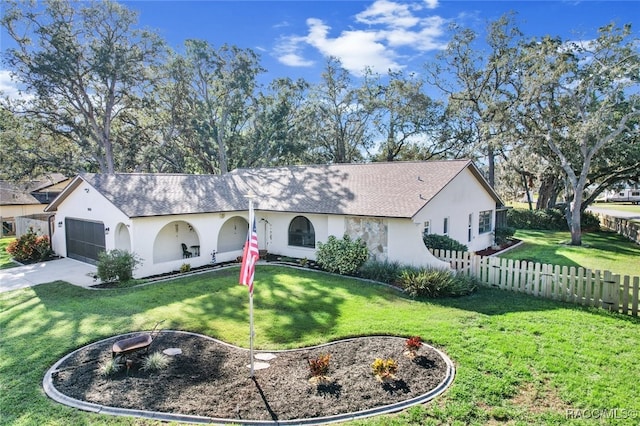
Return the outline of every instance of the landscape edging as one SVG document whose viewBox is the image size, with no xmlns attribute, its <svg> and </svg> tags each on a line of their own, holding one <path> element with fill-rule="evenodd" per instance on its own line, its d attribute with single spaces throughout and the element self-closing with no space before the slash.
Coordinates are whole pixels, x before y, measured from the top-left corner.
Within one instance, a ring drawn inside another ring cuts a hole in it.
<svg viewBox="0 0 640 426">
<path fill-rule="evenodd" d="M 433 350 L 440 356 L 447 366 L 444 379 L 432 390 L 422 395 L 405 401 L 351 413 L 305 419 L 298 419 L 271 421 L 255 420 L 229 419 L 180 414 L 166 413 L 106 406 L 72 398 L 58 391 L 53 384 L 52 379 L 61 364 L 78 351 L 87 347 L 111 340 L 115 337 L 124 337 L 136 333 L 128 333 L 121 336 L 112 336 L 81 347 L 63 357 L 50 367 L 45 373 L 42 384 L 45 394 L 54 401 L 80 410 L 102 414 L 121 416 L 126 416 L 171 422 L 206 424 L 234 424 L 257 425 L 316 425 L 340 422 L 396 412 L 412 406 L 430 401 L 444 392 L 451 384 L 455 376 L 455 366 L 449 357 L 441 351 L 430 345 L 422 343 Z M 211 340 L 223 345 L 242 350 L 248 350 L 202 334 L 177 330 L 161 330 L 165 332 L 171 332 L 187 334 Z M 342 342 L 359 339 L 355 337 L 303 348 L 277 351 L 269 351 L 278 353 L 319 348 Z M 369 337 L 400 337 L 398 336 L 365 336 Z"/>
</svg>

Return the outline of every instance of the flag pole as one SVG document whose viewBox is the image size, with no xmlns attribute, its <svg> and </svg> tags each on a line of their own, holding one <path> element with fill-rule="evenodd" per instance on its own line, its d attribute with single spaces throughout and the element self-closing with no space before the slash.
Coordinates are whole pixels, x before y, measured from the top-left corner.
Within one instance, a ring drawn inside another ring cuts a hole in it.
<svg viewBox="0 0 640 426">
<path fill-rule="evenodd" d="M 247 235 L 247 240 L 244 247 L 239 281 L 240 284 L 248 287 L 249 293 L 250 338 L 250 357 L 251 379 L 254 375 L 254 331 L 253 308 L 253 285 L 255 269 L 255 265 L 259 258 L 259 254 L 257 233 L 255 223 L 255 217 L 253 205 L 253 199 L 256 195 L 250 194 L 245 195 L 249 200 L 249 227 Z"/>
<path fill-rule="evenodd" d="M 249 305 L 250 327 L 250 377 L 253 378 L 254 376 L 254 332 L 253 309 L 253 291 L 249 291 Z M 249 225 L 250 227 L 249 232 L 252 232 L 252 229 L 254 221 L 253 200 L 252 196 L 249 196 Z"/>
</svg>

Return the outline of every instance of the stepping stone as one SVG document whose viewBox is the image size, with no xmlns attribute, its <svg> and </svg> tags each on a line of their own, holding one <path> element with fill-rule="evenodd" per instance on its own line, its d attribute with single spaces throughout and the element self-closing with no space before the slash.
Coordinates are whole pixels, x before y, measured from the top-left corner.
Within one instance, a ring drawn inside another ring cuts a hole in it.
<svg viewBox="0 0 640 426">
<path fill-rule="evenodd" d="M 254 362 L 254 370 L 260 370 L 268 368 L 270 365 L 269 363 L 263 362 L 257 361 L 259 362 Z M 246 368 L 251 368 L 251 364 L 247 364 Z"/>
<path fill-rule="evenodd" d="M 182 354 L 182 350 L 179 348 L 168 348 L 164 350 L 163 349 L 163 353 L 169 356 L 175 356 L 181 354 Z"/>
<path fill-rule="evenodd" d="M 262 361 L 269 361 L 276 358 L 276 355 L 269 353 L 259 353 L 254 355 L 255 358 Z"/>
</svg>

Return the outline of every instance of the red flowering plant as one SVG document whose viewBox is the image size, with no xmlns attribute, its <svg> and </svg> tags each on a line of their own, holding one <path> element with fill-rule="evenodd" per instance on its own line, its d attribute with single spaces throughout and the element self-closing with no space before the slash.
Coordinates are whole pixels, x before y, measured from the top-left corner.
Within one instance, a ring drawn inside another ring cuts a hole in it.
<svg viewBox="0 0 640 426">
<path fill-rule="evenodd" d="M 325 354 L 317 357 L 308 359 L 308 363 L 309 365 L 311 378 L 308 380 L 312 383 L 320 384 L 319 383 L 329 382 L 331 379 L 327 376 L 329 369 L 330 358 L 331 358 L 330 354 Z"/>
<path fill-rule="evenodd" d="M 423 345 L 422 340 L 419 336 L 414 336 L 409 338 L 408 338 L 405 343 L 405 347 L 407 350 L 407 354 L 412 357 L 415 357 L 416 353 L 422 345 Z"/>
<path fill-rule="evenodd" d="M 5 250 L 18 262 L 41 261 L 49 259 L 51 257 L 52 253 L 48 236 L 42 236 L 35 233 L 33 228 L 29 228 L 26 234 L 11 242 Z"/>
</svg>

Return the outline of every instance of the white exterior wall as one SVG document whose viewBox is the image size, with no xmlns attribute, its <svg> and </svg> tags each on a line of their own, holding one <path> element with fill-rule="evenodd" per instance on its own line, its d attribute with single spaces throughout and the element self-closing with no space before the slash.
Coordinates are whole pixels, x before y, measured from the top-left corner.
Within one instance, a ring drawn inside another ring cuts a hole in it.
<svg viewBox="0 0 640 426">
<path fill-rule="evenodd" d="M 256 217 L 259 245 L 261 249 L 266 248 L 269 252 L 286 256 L 316 260 L 316 249 L 288 246 L 288 231 L 290 222 L 297 216 L 303 216 L 310 220 L 314 227 L 317 247 L 317 242 L 326 242 L 330 234 L 341 239 L 345 233 L 347 216 L 339 215 L 326 215 L 262 212 L 256 211 Z M 416 266 L 429 266 L 441 268 L 449 268 L 448 264 L 433 257 L 424 245 L 422 238 L 422 227 L 408 219 L 386 219 L 388 223 L 388 260 Z M 268 224 L 260 220 L 266 219 Z"/>
<path fill-rule="evenodd" d="M 180 215 L 134 218 L 131 232 L 133 244 L 131 250 L 143 259 L 143 264 L 137 268 L 134 275 L 138 278 L 171 271 L 179 270 L 182 264 L 189 264 L 192 268 L 201 266 L 211 263 L 213 250 L 217 250 L 219 232 L 225 222 L 236 216 L 235 214 L 226 214 L 223 218 L 218 214 L 196 214 L 192 215 Z M 229 261 L 242 254 L 241 249 L 216 255 L 217 262 Z M 182 258 L 181 243 L 186 244 L 189 251 L 193 253 L 192 258 Z M 156 238 L 159 238 L 162 230 L 164 247 L 156 247 Z M 242 240 L 246 239 L 247 228 L 245 218 L 245 226 L 237 231 L 243 235 Z M 171 254 L 171 259 L 159 254 L 155 250 L 159 249 Z M 193 245 L 200 245 L 199 256 L 196 255 Z M 168 232 L 170 236 L 170 241 L 165 240 Z"/>
<path fill-rule="evenodd" d="M 495 229 L 495 218 L 496 202 L 467 168 L 453 180 L 422 209 L 414 218 L 414 222 L 420 223 L 423 229 L 426 221 L 430 221 L 430 233 L 443 235 L 444 218 L 448 216 L 449 228 L 448 236 L 466 245 L 470 251 L 478 251 L 493 245 L 493 232 L 478 234 L 479 226 L 478 218 L 479 212 L 490 210 L 492 218 L 491 232 Z M 469 214 L 472 214 L 471 242 L 468 238 L 468 222 Z"/>
<path fill-rule="evenodd" d="M 56 254 L 63 256 L 67 256 L 66 243 L 66 233 L 64 227 L 65 219 L 68 218 L 99 222 L 103 222 L 105 228 L 109 228 L 109 233 L 105 235 L 105 240 L 106 250 L 111 250 L 115 248 L 115 238 L 117 225 L 121 223 L 130 228 L 131 222 L 127 216 L 110 202 L 84 181 L 82 181 L 78 187 L 70 193 L 55 213 L 55 232 L 53 233 L 52 242 L 53 249 Z M 62 221 L 62 226 L 58 225 Z"/>
<path fill-rule="evenodd" d="M 325 242 L 328 237 L 328 219 L 327 215 L 308 214 L 267 212 L 255 211 L 256 221 L 259 245 L 259 249 L 266 249 L 268 252 L 286 256 L 315 260 L 315 255 L 316 249 L 312 248 L 292 246 L 288 245 L 288 232 L 291 221 L 298 216 L 302 216 L 308 219 L 312 224 L 314 228 L 316 243 L 319 241 Z"/>
<path fill-rule="evenodd" d="M 422 225 L 414 222 L 408 219 L 388 219 L 388 226 L 389 233 L 388 240 L 388 260 L 398 262 L 405 265 L 424 266 L 445 269 L 449 269 L 450 265 L 434 257 L 428 250 L 424 244 L 422 237 Z"/>
<path fill-rule="evenodd" d="M 4 205 L 0 206 L 0 217 L 5 219 L 10 218 L 14 218 L 20 216 L 25 216 L 35 214 L 42 214 L 47 204 L 30 204 L 28 205 Z"/>
<path fill-rule="evenodd" d="M 231 261 L 242 254 L 242 243 L 246 237 L 248 212 L 205 213 L 201 214 L 148 217 L 130 219 L 83 180 L 65 199 L 58 208 L 55 219 L 56 227 L 52 242 L 56 254 L 66 256 L 66 245 L 64 227 L 65 218 L 102 222 L 110 231 L 105 236 L 106 249 L 124 248 L 136 253 L 144 262 L 133 272 L 137 278 L 177 270 L 185 262 L 195 268 L 212 262 L 212 252 L 216 251 L 216 262 Z M 385 219 L 388 231 L 386 252 L 388 260 L 418 266 L 449 267 L 446 263 L 437 260 L 428 252 L 422 241 L 424 221 L 429 221 L 431 233 L 442 234 L 443 218 L 449 217 L 449 236 L 467 245 L 472 252 L 483 249 L 493 244 L 493 232 L 478 234 L 478 219 L 480 211 L 492 211 L 492 231 L 495 226 L 495 201 L 470 171 L 465 170 L 440 192 L 412 219 Z M 256 218 L 259 247 L 271 253 L 300 258 L 316 259 L 316 249 L 288 245 L 288 231 L 291 221 L 297 216 L 303 216 L 310 220 L 314 228 L 316 242 L 325 242 L 331 234 L 340 239 L 346 231 L 347 216 L 260 211 L 257 207 Z M 180 246 L 183 242 L 192 250 L 191 245 L 200 245 L 200 255 L 183 260 Z M 472 239 L 468 241 L 468 214 L 472 214 Z M 218 246 L 226 234 L 225 245 L 235 247 L 221 252 Z M 62 222 L 64 226 L 58 227 L 58 222 Z"/>
</svg>

